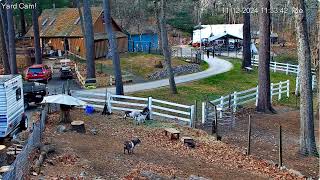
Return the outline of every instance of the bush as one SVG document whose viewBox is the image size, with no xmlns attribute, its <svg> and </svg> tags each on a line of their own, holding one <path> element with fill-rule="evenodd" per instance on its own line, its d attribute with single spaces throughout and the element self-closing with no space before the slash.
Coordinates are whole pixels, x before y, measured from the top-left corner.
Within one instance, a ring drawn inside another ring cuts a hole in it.
<svg viewBox="0 0 320 180">
<path fill-rule="evenodd" d="M 279 55 L 274 57 L 273 60 L 277 62 L 284 63 L 294 64 L 298 64 L 298 59 L 297 57 L 293 55 L 283 54 L 284 55 Z"/>
</svg>

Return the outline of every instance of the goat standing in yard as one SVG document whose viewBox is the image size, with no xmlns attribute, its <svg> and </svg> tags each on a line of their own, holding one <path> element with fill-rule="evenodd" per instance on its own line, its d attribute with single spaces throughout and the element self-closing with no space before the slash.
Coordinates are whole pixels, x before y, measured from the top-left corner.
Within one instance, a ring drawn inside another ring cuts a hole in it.
<svg viewBox="0 0 320 180">
<path fill-rule="evenodd" d="M 130 141 L 125 141 L 124 144 L 124 154 L 125 154 L 127 150 L 128 154 L 132 154 L 134 153 L 133 151 L 136 146 L 141 143 L 140 139 L 136 138 Z"/>
</svg>

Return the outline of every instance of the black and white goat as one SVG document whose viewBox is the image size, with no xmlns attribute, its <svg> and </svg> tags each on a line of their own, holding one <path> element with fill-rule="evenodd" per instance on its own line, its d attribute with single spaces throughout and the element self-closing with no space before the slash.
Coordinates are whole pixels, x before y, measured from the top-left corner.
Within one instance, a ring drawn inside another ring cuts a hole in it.
<svg viewBox="0 0 320 180">
<path fill-rule="evenodd" d="M 133 152 L 134 148 L 139 144 L 141 143 L 140 139 L 136 138 L 130 141 L 125 141 L 124 144 L 124 154 L 125 154 L 127 150 L 128 154 L 134 153 Z"/>
<path fill-rule="evenodd" d="M 134 119 L 137 125 L 138 124 L 142 123 L 146 120 L 149 119 L 150 115 L 150 109 L 149 111 L 148 107 L 145 107 L 142 112 L 140 111 L 125 111 L 125 114 L 123 118 L 126 119 L 128 117 L 130 117 Z"/>
</svg>

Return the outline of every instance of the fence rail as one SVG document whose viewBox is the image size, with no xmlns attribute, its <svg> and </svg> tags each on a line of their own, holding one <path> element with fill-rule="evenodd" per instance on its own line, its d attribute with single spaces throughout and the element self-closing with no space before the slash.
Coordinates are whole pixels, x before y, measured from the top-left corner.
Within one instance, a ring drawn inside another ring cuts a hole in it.
<svg viewBox="0 0 320 180">
<path fill-rule="evenodd" d="M 274 71 L 275 72 L 279 71 L 284 72 L 288 75 L 290 73 L 297 75 L 296 82 L 295 93 L 298 94 L 299 92 L 300 85 L 299 76 L 299 66 L 297 65 L 286 63 L 281 63 L 273 61 L 271 61 L 270 64 L 270 69 Z M 317 85 L 316 74 L 316 72 L 314 68 L 311 69 L 312 73 L 312 89 L 315 90 Z M 258 56 L 255 55 L 252 60 L 252 65 L 258 67 Z"/>
<path fill-rule="evenodd" d="M 275 61 L 271 61 L 270 64 L 270 69 L 274 71 L 274 72 L 281 71 L 286 73 L 287 74 L 292 73 L 298 75 L 299 71 L 299 66 L 294 64 L 284 63 L 277 62 Z M 259 62 L 258 60 L 258 56 L 254 56 L 251 62 L 253 66 L 258 66 Z M 315 70 L 316 69 L 312 68 L 312 74 L 315 75 Z"/>
<path fill-rule="evenodd" d="M 85 85 L 85 78 L 80 74 L 77 64 L 75 63 L 74 65 L 75 73 L 79 82 L 81 85 L 82 86 L 84 87 Z"/>
<path fill-rule="evenodd" d="M 221 111 L 226 108 L 229 107 L 233 109 L 233 112 L 236 112 L 238 106 L 249 102 L 255 101 L 256 106 L 258 102 L 258 86 L 254 88 L 239 92 L 235 92 L 226 96 L 221 96 L 221 97 L 209 102 L 217 106 L 220 110 L 220 119 L 222 115 Z M 290 87 L 290 82 L 289 80 L 277 83 L 271 83 L 270 89 L 271 91 L 271 99 L 276 96 L 279 100 L 283 97 L 283 93 L 286 97 L 289 97 Z M 207 102 L 203 102 L 202 105 L 202 123 L 205 123 L 207 117 L 206 116 L 206 110 L 206 103 L 209 103 Z"/>
<path fill-rule="evenodd" d="M 146 98 L 129 96 L 118 95 L 114 95 L 109 92 L 106 93 L 106 95 L 101 93 L 87 93 L 83 92 L 79 93 L 72 94 L 77 98 L 87 102 L 94 107 L 99 109 L 103 109 L 107 104 L 108 111 L 111 113 L 113 110 L 118 111 L 141 111 L 144 107 L 148 107 L 150 111 L 150 118 L 153 118 L 154 114 L 156 116 L 184 121 L 189 123 L 190 127 L 194 121 L 195 109 L 195 105 L 187 105 L 175 103 L 157 99 L 150 97 Z"/>
</svg>

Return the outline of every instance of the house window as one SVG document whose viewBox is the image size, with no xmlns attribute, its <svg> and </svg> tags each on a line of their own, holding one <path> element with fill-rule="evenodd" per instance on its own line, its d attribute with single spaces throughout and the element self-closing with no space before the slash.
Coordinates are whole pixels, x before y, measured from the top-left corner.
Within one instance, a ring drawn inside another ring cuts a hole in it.
<svg viewBox="0 0 320 180">
<path fill-rule="evenodd" d="M 50 26 L 54 23 L 56 19 L 55 18 L 49 23 L 49 27 Z"/>
<path fill-rule="evenodd" d="M 49 19 L 45 19 L 42 24 L 42 26 L 45 26 L 48 20 Z"/>
<path fill-rule="evenodd" d="M 79 23 L 80 19 L 80 17 L 78 17 L 74 23 L 74 25 L 77 25 Z"/>
<path fill-rule="evenodd" d="M 16 89 L 16 101 L 19 101 L 20 100 L 22 95 L 21 94 L 21 88 L 20 87 Z"/>
</svg>

